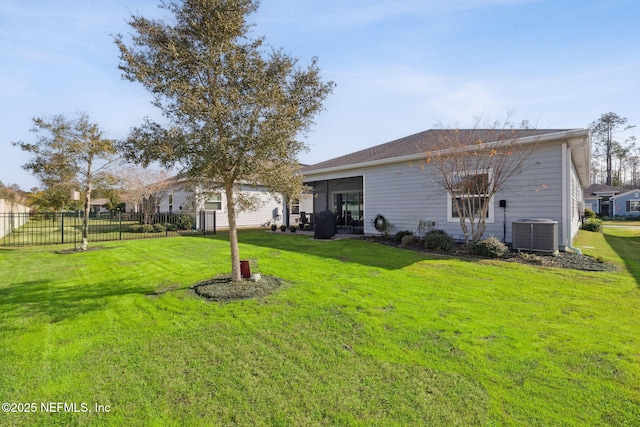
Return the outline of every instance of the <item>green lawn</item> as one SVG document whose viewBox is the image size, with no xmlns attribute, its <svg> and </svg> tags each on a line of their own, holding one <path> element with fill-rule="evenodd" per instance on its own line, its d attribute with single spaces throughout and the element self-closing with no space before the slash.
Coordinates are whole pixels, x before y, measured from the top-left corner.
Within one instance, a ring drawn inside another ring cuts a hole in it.
<svg viewBox="0 0 640 427">
<path fill-rule="evenodd" d="M 545 426 L 638 425 L 640 418 L 640 237 L 634 230 L 605 227 L 605 234 L 583 233 L 575 245 L 619 264 L 623 270 L 617 273 L 587 272 L 536 267 L 498 261 L 459 259 L 427 255 L 357 240 L 317 241 L 291 233 L 248 231 L 240 233 L 242 257 L 252 260 L 253 270 L 287 279 L 287 285 L 267 298 L 222 304 L 201 300 L 187 291 L 192 284 L 228 270 L 228 243 L 223 235 L 102 243 L 103 250 L 63 255 L 53 253 L 61 247 L 26 248 L 0 251 L 0 402 L 36 403 L 36 413 L 0 413 L 0 425 L 120 425 L 133 426 L 248 425 L 303 426 L 326 425 L 399 426 L 540 425 Z M 76 403 L 77 412 L 44 413 L 41 405 L 50 402 Z M 109 412 L 95 412 L 95 404 L 103 405 Z"/>
</svg>

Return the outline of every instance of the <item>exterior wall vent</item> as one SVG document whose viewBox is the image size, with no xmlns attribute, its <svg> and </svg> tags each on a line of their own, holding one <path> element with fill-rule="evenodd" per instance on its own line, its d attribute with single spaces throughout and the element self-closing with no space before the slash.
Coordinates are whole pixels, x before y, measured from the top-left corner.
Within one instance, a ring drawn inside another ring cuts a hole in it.
<svg viewBox="0 0 640 427">
<path fill-rule="evenodd" d="M 558 243 L 557 222 L 549 219 L 520 219 L 512 223 L 512 245 L 513 249 L 540 252 L 547 252 L 554 253 L 558 251 Z"/>
</svg>

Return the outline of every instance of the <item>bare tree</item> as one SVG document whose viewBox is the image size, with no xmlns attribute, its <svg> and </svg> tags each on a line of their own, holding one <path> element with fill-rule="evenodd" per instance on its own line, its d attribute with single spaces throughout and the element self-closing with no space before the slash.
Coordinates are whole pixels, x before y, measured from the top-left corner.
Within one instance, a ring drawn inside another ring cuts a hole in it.
<svg viewBox="0 0 640 427">
<path fill-rule="evenodd" d="M 441 187 L 446 190 L 451 202 L 452 216 L 459 218 L 461 227 L 466 243 L 480 240 L 485 232 L 485 222 L 488 216 L 490 201 L 496 193 L 504 189 L 511 177 L 521 171 L 525 161 L 536 148 L 536 143 L 521 144 L 520 137 L 536 135 L 536 130 L 526 128 L 529 123 L 523 122 L 524 129 L 515 129 L 509 121 L 494 123 L 484 129 L 479 127 L 480 119 L 476 119 L 474 128 L 468 129 L 441 129 L 437 146 L 431 151 L 427 152 L 426 162 L 431 165 L 431 177 Z"/>
<path fill-rule="evenodd" d="M 169 190 L 176 184 L 176 181 L 170 177 L 168 172 L 164 170 L 155 170 L 147 168 L 139 168 L 129 167 L 123 169 L 118 172 L 120 179 L 122 190 L 121 199 L 134 209 L 141 212 L 145 224 L 151 224 L 152 215 L 156 213 L 159 206 Z"/>
<path fill-rule="evenodd" d="M 20 189 L 19 184 L 9 184 L 5 185 L 0 180 L 0 198 L 5 200 L 12 206 L 15 204 L 19 204 L 24 205 L 27 201 L 26 193 Z"/>
</svg>

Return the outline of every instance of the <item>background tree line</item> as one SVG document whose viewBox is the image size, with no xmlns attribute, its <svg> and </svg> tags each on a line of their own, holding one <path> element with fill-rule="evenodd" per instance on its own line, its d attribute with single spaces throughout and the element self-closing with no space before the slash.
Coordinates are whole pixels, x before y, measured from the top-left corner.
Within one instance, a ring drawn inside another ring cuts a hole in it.
<svg viewBox="0 0 640 427">
<path fill-rule="evenodd" d="M 627 118 L 622 117 L 615 113 L 611 112 L 600 115 L 602 116 L 593 122 L 589 126 L 592 132 L 593 147 L 592 174 L 592 184 L 603 184 L 620 187 L 632 187 L 637 188 L 640 184 L 640 148 L 636 143 L 636 137 L 628 132 L 636 126 L 629 125 Z"/>
</svg>

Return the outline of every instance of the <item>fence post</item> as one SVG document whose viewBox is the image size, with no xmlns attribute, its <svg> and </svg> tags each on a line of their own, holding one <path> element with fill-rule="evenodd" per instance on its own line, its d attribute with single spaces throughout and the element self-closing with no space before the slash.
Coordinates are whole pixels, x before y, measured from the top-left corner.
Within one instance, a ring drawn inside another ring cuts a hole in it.
<svg viewBox="0 0 640 427">
<path fill-rule="evenodd" d="M 119 230 L 119 240 L 122 240 L 122 212 L 120 211 L 118 211 Z"/>
<path fill-rule="evenodd" d="M 61 217 L 61 231 L 62 229 L 61 238 L 62 239 L 61 243 L 64 244 L 64 213 L 63 211 L 60 213 Z"/>
<path fill-rule="evenodd" d="M 213 211 L 213 233 L 214 235 L 217 234 L 216 219 L 216 217 L 217 211 Z"/>
</svg>

